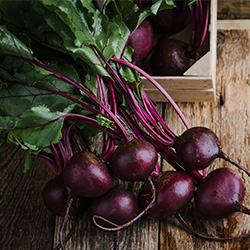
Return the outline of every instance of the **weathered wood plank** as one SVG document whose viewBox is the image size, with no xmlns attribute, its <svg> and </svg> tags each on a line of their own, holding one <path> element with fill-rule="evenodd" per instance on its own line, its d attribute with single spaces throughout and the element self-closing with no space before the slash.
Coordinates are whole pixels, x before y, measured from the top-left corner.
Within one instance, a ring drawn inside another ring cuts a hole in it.
<svg viewBox="0 0 250 250">
<path fill-rule="evenodd" d="M 248 151 L 250 130 L 249 123 L 249 105 L 250 88 L 249 84 L 250 58 L 249 48 L 248 47 L 250 35 L 249 31 L 239 31 L 220 31 L 220 35 L 223 39 L 218 48 L 217 73 L 217 100 L 214 104 L 210 103 L 196 103 L 192 104 L 188 103 L 180 103 L 179 105 L 192 126 L 202 125 L 211 128 L 218 136 L 221 142 L 222 148 L 226 153 L 249 169 L 249 149 Z M 175 219 L 171 218 L 169 220 L 161 222 L 160 249 L 184 250 L 185 249 L 200 249 L 204 250 L 213 249 L 232 249 L 243 250 L 250 248 L 249 238 L 234 241 L 222 242 L 205 241 L 190 235 Z M 198 231 L 203 234 L 212 235 L 219 237 L 228 237 L 240 235 L 250 231 L 250 226 L 249 216 L 239 214 L 227 220 L 213 221 L 207 221 L 196 212 L 192 202 L 185 210 L 184 215 L 190 224 Z M 245 205 L 249 206 L 250 201 L 249 199 L 250 181 L 248 177 L 234 167 L 225 162 L 217 159 L 209 170 L 220 167 L 229 167 L 239 172 L 245 182 L 247 193 L 246 191 Z M 170 127 L 174 128 L 176 132 L 180 134 L 184 129 L 171 107 L 167 104 L 165 119 Z M 169 169 L 168 164 L 164 163 L 164 169 Z M 222 94 L 223 101 L 219 98 Z"/>
<path fill-rule="evenodd" d="M 218 76 L 222 83 L 222 90 L 224 98 L 224 104 L 221 109 L 221 143 L 224 150 L 226 152 L 234 159 L 250 170 L 249 161 L 250 163 L 249 147 L 250 123 L 249 119 L 250 111 L 250 101 L 249 103 L 250 91 L 249 79 L 250 71 L 250 51 L 249 47 L 250 35 L 250 30 L 243 30 L 239 31 L 236 30 L 232 31 L 222 31 L 225 36 L 225 43 L 221 51 L 218 60 L 219 69 Z M 227 229 L 233 228 L 231 235 L 238 235 L 250 231 L 250 217 L 245 215 L 240 214 L 227 223 Z M 245 182 L 246 192 L 244 204 L 249 207 L 250 203 L 249 195 L 250 193 L 250 178 L 233 166 L 223 161 L 221 165 L 232 168 L 239 173 Z M 237 249 L 250 249 L 250 240 L 248 236 L 248 239 L 239 241 L 237 245 Z"/>
<path fill-rule="evenodd" d="M 242 20 L 244 19 L 235 19 L 233 20 L 218 20 L 217 23 L 218 30 L 249 30 L 250 28 L 250 19 Z"/>
<path fill-rule="evenodd" d="M 1 227 L 0 245 L 0 249 L 9 250 L 18 249 L 16 250 L 39 249 L 51 249 L 53 242 L 53 237 L 54 219 L 44 206 L 41 197 L 41 192 L 42 188 L 50 174 L 43 163 L 37 160 L 31 170 L 25 174 L 23 173 L 24 159 L 24 153 L 16 148 L 13 146 L 7 146 L 0 152 L 0 174 L 1 178 L 0 193 L 0 223 Z"/>
<path fill-rule="evenodd" d="M 218 0 L 218 19 L 250 19 L 250 1 L 248 0 Z"/>
</svg>

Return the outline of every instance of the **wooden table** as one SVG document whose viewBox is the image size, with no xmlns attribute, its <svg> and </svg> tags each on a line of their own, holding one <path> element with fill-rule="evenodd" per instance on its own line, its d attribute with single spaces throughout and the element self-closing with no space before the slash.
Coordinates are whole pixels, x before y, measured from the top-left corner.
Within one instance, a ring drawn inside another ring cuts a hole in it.
<svg viewBox="0 0 250 250">
<path fill-rule="evenodd" d="M 200 125 L 209 127 L 217 134 L 220 139 L 223 151 L 239 162 L 250 170 L 250 152 L 249 148 L 250 140 L 250 51 L 250 25 L 248 30 L 218 30 L 217 86 L 216 93 L 217 97 L 215 103 L 179 103 L 180 108 L 193 126 Z M 23 174 L 24 153 L 12 146 L 7 146 L 0 154 L 0 176 L 1 181 L 0 192 L 0 249 L 6 250 L 51 249 L 58 243 L 58 236 L 61 220 L 51 215 L 44 206 L 41 199 L 41 191 L 44 185 L 52 176 L 42 161 L 36 160 L 31 170 L 27 173 Z M 241 240 L 226 242 L 215 242 L 202 240 L 192 235 L 178 223 L 177 219 L 172 218 L 161 222 L 142 219 L 126 230 L 121 237 L 120 249 L 135 250 L 185 250 L 231 249 L 244 250 L 250 249 L 250 237 Z M 197 231 L 206 234 L 223 237 L 239 235 L 250 231 L 250 216 L 240 214 L 232 218 L 219 221 L 206 221 L 196 212 L 192 203 L 184 210 L 184 216 Z M 90 222 L 87 216 L 83 215 L 74 236 L 66 246 L 66 249 L 77 250 L 112 249 L 113 235 L 95 228 Z M 250 19 L 250 1 L 242 0 L 235 1 L 229 0 L 218 0 L 218 19 Z M 158 107 L 169 126 L 174 129 L 176 133 L 181 133 L 184 129 L 170 106 L 166 103 L 159 103 Z M 216 160 L 211 168 L 225 167 L 224 166 L 232 168 L 240 173 L 246 185 L 246 195 L 244 204 L 250 208 L 250 178 L 224 161 Z M 168 165 L 163 161 L 163 169 L 169 169 Z"/>
</svg>

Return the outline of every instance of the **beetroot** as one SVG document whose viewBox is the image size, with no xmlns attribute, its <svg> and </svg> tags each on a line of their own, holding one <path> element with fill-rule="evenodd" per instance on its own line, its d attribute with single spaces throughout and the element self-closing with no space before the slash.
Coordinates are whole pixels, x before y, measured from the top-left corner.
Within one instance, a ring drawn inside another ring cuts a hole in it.
<svg viewBox="0 0 250 250">
<path fill-rule="evenodd" d="M 218 157 L 220 150 L 220 145 L 218 137 L 210 129 L 203 127 L 194 127 L 185 131 L 177 140 L 175 146 L 177 156 L 182 166 L 186 169 L 193 169 L 198 170 L 203 169 L 209 166 L 216 157 Z"/>
<path fill-rule="evenodd" d="M 168 171 L 159 174 L 153 181 L 155 185 L 156 191 L 156 200 L 153 206 L 146 212 L 146 216 L 151 219 L 164 219 L 175 214 L 181 210 L 189 202 L 192 197 L 194 193 L 194 184 L 192 180 L 189 175 L 183 172 L 172 171 Z M 139 203 L 141 208 L 145 208 L 149 202 L 151 198 L 151 194 L 149 189 L 147 185 L 143 185 L 139 193 Z"/>
<path fill-rule="evenodd" d="M 227 168 L 221 168 L 215 170 L 211 172 L 199 186 L 195 194 L 194 199 L 197 210 L 206 218 L 211 219 L 219 219 L 226 218 L 232 215 L 237 211 L 242 211 L 242 207 L 241 204 L 243 201 L 245 193 L 245 189 L 244 184 L 242 180 L 238 174 L 232 170 Z"/>
<path fill-rule="evenodd" d="M 181 31 L 190 23 L 191 19 L 191 13 L 190 8 L 188 5 L 187 1 L 183 0 L 175 0 L 174 2 L 176 6 L 176 7 L 169 9 L 162 10 L 157 13 L 157 15 L 151 15 L 150 20 L 152 24 L 154 30 L 160 34 L 171 35 L 177 33 Z"/>
<path fill-rule="evenodd" d="M 101 162 L 96 155 L 90 152 L 86 151 L 85 152 L 81 152 L 75 155 L 70 159 L 65 168 L 63 172 L 63 177 L 65 185 L 70 188 L 74 192 L 79 195 L 86 197 L 98 197 L 104 194 L 111 188 L 113 183 L 113 179 L 111 174 L 106 164 Z"/>
<path fill-rule="evenodd" d="M 176 39 L 169 39 L 165 37 L 159 41 L 154 50 L 151 58 L 150 63 L 153 75 L 162 76 L 178 76 L 183 75 L 183 73 L 197 61 L 197 54 L 192 54 L 192 49 L 190 45 L 186 43 Z"/>
<path fill-rule="evenodd" d="M 145 140 L 134 139 L 130 141 L 119 145 L 113 154 L 110 162 L 113 173 L 119 178 L 123 180 L 130 181 L 141 181 L 149 177 L 154 169 L 157 162 L 158 157 L 157 152 L 154 146 L 150 143 Z"/>
<path fill-rule="evenodd" d="M 138 215 L 139 209 L 138 203 L 136 199 L 133 194 L 128 191 L 120 189 L 111 189 L 110 191 L 101 197 L 95 199 L 91 205 L 89 213 L 91 218 L 94 216 L 100 216 L 107 220 L 108 220 L 115 224 L 120 225 L 124 224 L 128 222 Z M 99 226 L 100 225 L 106 227 L 114 227 L 111 224 L 101 219 L 95 219 Z"/>
<path fill-rule="evenodd" d="M 214 159 L 219 158 L 224 159 L 243 171 L 250 177 L 250 172 L 245 168 L 232 159 L 223 152 L 221 150 L 219 140 L 215 133 L 209 129 L 204 127 L 192 127 L 184 132 L 182 135 L 178 137 L 175 143 L 174 148 L 176 149 L 176 153 L 178 160 L 183 167 L 188 170 L 199 170 L 207 168 L 213 161 Z"/>
<path fill-rule="evenodd" d="M 154 39 L 154 35 L 152 27 L 150 23 L 146 20 L 144 20 L 131 35 L 129 39 L 129 44 L 133 49 L 134 51 L 132 57 L 132 62 L 137 65 L 140 65 L 142 62 L 148 55 L 152 48 Z"/>
<path fill-rule="evenodd" d="M 43 201 L 46 207 L 54 214 L 58 216 L 64 217 L 65 215 L 68 204 L 70 198 L 70 194 L 63 181 L 62 175 L 59 175 L 47 182 L 42 191 L 42 195 Z M 77 215 L 82 212 L 83 212 L 88 208 L 89 204 L 90 204 L 89 199 L 82 197 L 74 196 L 72 204 L 70 208 L 69 215 Z"/>
</svg>

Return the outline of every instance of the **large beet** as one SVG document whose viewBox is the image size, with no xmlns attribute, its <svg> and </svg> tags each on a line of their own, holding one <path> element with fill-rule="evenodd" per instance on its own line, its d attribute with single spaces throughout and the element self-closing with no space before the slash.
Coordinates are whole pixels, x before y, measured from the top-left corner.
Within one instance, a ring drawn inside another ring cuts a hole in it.
<svg viewBox="0 0 250 250">
<path fill-rule="evenodd" d="M 200 170 L 206 168 L 212 163 L 214 159 L 218 157 L 220 152 L 220 145 L 219 140 L 215 133 L 209 129 L 204 127 L 194 127 L 187 130 L 177 139 L 175 147 L 178 158 L 182 166 L 186 169 Z"/>
<path fill-rule="evenodd" d="M 175 214 L 181 210 L 189 202 L 192 197 L 194 193 L 194 184 L 190 176 L 183 172 L 172 171 L 168 171 L 159 174 L 154 180 L 154 184 L 156 189 L 156 200 L 153 206 L 147 211 L 146 216 L 151 219 L 165 219 Z M 145 208 L 151 199 L 151 194 L 148 185 L 143 185 L 139 193 L 139 202 L 141 209 Z"/>
<path fill-rule="evenodd" d="M 244 184 L 242 180 L 238 174 L 232 170 L 227 168 L 221 168 L 213 171 L 206 177 L 197 189 L 194 198 L 195 204 L 197 209 L 205 218 L 212 219 L 220 219 L 229 217 L 237 211 L 243 210 L 243 207 L 241 207 L 241 203 L 243 202 L 245 193 L 245 189 Z"/>
<path fill-rule="evenodd" d="M 123 180 L 130 181 L 140 181 L 144 180 L 149 177 L 154 169 L 157 162 L 158 157 L 157 152 L 153 145 L 145 140 L 134 139 L 130 141 L 119 145 L 113 154 L 111 158 L 111 162 L 110 162 L 113 173 L 119 178 Z"/>
<path fill-rule="evenodd" d="M 198 55 L 192 53 L 192 47 L 188 44 L 179 40 L 175 39 L 169 39 L 165 37 L 159 41 L 155 47 L 154 51 L 153 51 L 150 63 L 153 75 L 160 76 L 180 76 L 197 61 Z"/>
<path fill-rule="evenodd" d="M 63 177 L 65 185 L 71 189 L 77 194 L 86 197 L 98 197 L 104 194 L 111 188 L 113 183 L 113 179 L 111 174 L 106 164 L 101 162 L 97 156 L 91 152 L 85 151 L 86 152 L 81 152 L 75 155 L 70 159 L 65 168 L 63 172 Z"/>
</svg>

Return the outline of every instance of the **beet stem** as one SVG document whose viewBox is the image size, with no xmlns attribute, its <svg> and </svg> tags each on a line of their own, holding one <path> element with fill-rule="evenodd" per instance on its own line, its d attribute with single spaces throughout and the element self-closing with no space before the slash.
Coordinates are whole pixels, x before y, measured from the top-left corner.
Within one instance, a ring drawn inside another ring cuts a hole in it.
<svg viewBox="0 0 250 250">
<path fill-rule="evenodd" d="M 247 169 L 240 165 L 235 161 L 225 154 L 225 153 L 221 151 L 218 153 L 218 157 L 223 159 L 229 162 L 237 167 L 243 171 L 250 177 L 250 173 Z"/>
<path fill-rule="evenodd" d="M 202 234 L 193 229 L 185 220 L 180 213 L 176 213 L 175 216 L 181 224 L 187 228 L 189 230 L 196 236 L 203 239 L 217 241 L 222 241 L 233 240 L 242 238 L 250 236 L 250 233 L 241 235 L 240 236 L 230 237 L 220 238 L 222 237 L 216 237 L 205 235 Z"/>
<path fill-rule="evenodd" d="M 68 202 L 67 207 L 63 221 L 61 226 L 59 235 L 61 247 L 64 250 L 65 250 L 64 246 L 63 237 L 63 230 L 65 226 L 67 219 L 69 215 L 69 210 L 70 212 L 71 205 L 73 201 L 73 198 L 70 191 Z"/>
<path fill-rule="evenodd" d="M 114 249 L 114 250 L 118 250 L 119 249 L 119 245 L 120 235 L 121 231 L 119 230 L 118 229 L 115 233 Z"/>
<path fill-rule="evenodd" d="M 238 202 L 236 202 L 235 207 L 236 210 L 242 213 L 250 215 L 250 209 L 246 207 Z"/>
<path fill-rule="evenodd" d="M 75 231 L 77 222 L 76 217 L 77 216 L 72 216 L 71 219 L 71 228 L 68 234 L 65 238 L 63 242 L 64 244 L 68 242 L 68 241 L 73 235 Z M 60 242 L 54 249 L 54 250 L 58 250 L 62 248 L 62 246 Z"/>
<path fill-rule="evenodd" d="M 111 60 L 115 61 L 121 64 L 123 64 L 137 71 L 138 72 L 150 81 L 164 96 L 170 103 L 173 107 L 186 127 L 188 130 L 190 127 L 190 126 L 187 120 L 178 106 L 172 98 L 162 86 L 148 74 L 143 70 L 137 66 L 127 61 L 113 57 L 112 56 Z"/>
<path fill-rule="evenodd" d="M 151 178 L 150 176 L 149 178 L 145 180 L 146 182 L 150 187 L 152 194 L 152 199 L 151 201 L 145 209 L 130 221 L 122 225 L 118 225 L 108 220 L 101 216 L 95 215 L 92 218 L 94 224 L 99 228 L 106 231 L 117 231 L 127 227 L 131 225 L 140 218 L 151 208 L 155 201 L 156 193 L 155 187 Z M 104 227 L 100 225 L 96 222 L 96 219 L 99 219 L 104 221 L 108 223 L 113 226 L 115 226 L 112 228 Z"/>
</svg>

